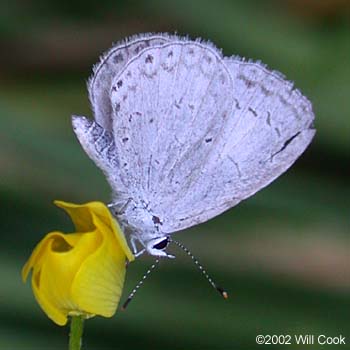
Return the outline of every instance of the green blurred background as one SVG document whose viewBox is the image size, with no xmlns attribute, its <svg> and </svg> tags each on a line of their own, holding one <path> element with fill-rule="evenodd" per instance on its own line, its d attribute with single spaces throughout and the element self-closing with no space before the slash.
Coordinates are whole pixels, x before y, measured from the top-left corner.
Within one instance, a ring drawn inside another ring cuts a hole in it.
<svg viewBox="0 0 350 350">
<path fill-rule="evenodd" d="M 317 134 L 310 148 L 286 174 L 255 196 L 210 222 L 175 236 L 189 247 L 216 280 L 228 290 L 230 298 L 225 301 L 210 287 L 183 252 L 174 250 L 176 261 L 162 261 L 159 270 L 152 275 L 125 312 L 117 313 L 113 319 L 94 318 L 86 323 L 84 349 L 260 349 L 269 347 L 255 344 L 257 334 L 318 334 L 347 336 L 347 345 L 324 347 L 350 349 L 350 237 L 349 233 L 350 85 L 350 2 L 346 0 L 317 0 L 261 1 L 257 0 L 217 1 L 202 0 L 92 1 L 79 2 L 66 0 L 36 1 L 2 0 L 0 4 L 0 106 L 1 226 L 0 349 L 66 349 L 68 329 L 56 326 L 46 317 L 34 300 L 29 284 L 22 285 L 20 271 L 32 249 L 45 233 L 56 229 L 68 231 L 72 228 L 67 216 L 52 205 L 53 199 L 81 202 L 93 200 L 109 201 L 109 188 L 102 174 L 83 152 L 72 131 L 70 121 L 71 113 L 91 116 L 85 83 L 100 54 L 114 42 L 135 33 L 167 31 L 211 40 L 228 55 L 234 54 L 260 60 L 287 75 L 313 102 L 316 119 Z M 129 267 L 123 300 L 138 281 L 153 259 L 143 257 Z M 273 349 L 321 349 L 319 345 L 298 347 L 293 340 L 293 345 L 275 345 Z"/>
</svg>

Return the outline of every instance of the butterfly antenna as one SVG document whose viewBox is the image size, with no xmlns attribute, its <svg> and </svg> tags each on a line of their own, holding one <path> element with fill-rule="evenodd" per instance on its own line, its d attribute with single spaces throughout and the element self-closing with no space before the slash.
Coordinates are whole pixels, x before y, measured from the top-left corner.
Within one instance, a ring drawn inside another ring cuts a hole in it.
<svg viewBox="0 0 350 350">
<path fill-rule="evenodd" d="M 155 261 L 149 268 L 138 283 L 129 295 L 127 299 L 124 303 L 121 309 L 122 310 L 124 311 L 128 305 L 135 295 L 138 290 L 143 284 L 146 279 L 149 275 L 155 268 L 158 264 L 160 260 L 158 259 L 155 260 Z"/>
<path fill-rule="evenodd" d="M 174 243 L 186 253 L 192 260 L 202 273 L 204 276 L 212 286 L 215 289 L 219 292 L 224 299 L 228 299 L 228 293 L 222 288 L 216 284 L 208 274 L 201 264 L 199 262 L 190 251 L 188 248 L 187 248 L 181 243 L 175 240 L 169 238 L 169 242 L 173 242 Z"/>
</svg>

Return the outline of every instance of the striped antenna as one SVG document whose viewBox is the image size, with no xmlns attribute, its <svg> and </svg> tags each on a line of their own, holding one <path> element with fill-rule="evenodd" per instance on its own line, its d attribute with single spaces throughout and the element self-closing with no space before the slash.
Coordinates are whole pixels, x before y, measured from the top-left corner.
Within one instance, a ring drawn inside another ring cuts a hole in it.
<svg viewBox="0 0 350 350">
<path fill-rule="evenodd" d="M 146 272 L 138 283 L 129 295 L 127 299 L 124 303 L 121 309 L 123 311 L 125 310 L 128 305 L 135 295 L 138 290 L 143 284 L 146 279 L 149 275 L 155 268 L 158 264 L 160 260 L 158 259 L 155 260 L 155 261 Z"/>
<path fill-rule="evenodd" d="M 173 242 L 174 243 L 185 252 L 192 260 L 202 273 L 204 276 L 212 286 L 215 289 L 219 292 L 224 299 L 228 299 L 228 293 L 222 288 L 217 285 L 208 274 L 201 264 L 199 262 L 189 250 L 189 249 L 179 242 L 169 238 L 169 242 Z"/>
</svg>

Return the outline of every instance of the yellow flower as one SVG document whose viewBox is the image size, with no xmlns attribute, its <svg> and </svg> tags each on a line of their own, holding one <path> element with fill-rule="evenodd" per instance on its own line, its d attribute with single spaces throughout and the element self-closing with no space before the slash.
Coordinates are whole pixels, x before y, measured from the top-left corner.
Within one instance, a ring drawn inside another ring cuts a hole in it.
<svg viewBox="0 0 350 350">
<path fill-rule="evenodd" d="M 75 226 L 77 232 L 68 234 L 60 232 L 52 232 L 46 235 L 36 247 L 22 270 L 22 277 L 25 282 L 32 268 L 32 287 L 36 300 L 47 315 L 58 325 L 66 325 L 68 315 L 82 315 L 87 318 L 97 315 L 108 317 L 113 316 L 118 305 L 124 281 L 126 268 L 125 266 L 126 260 L 133 261 L 134 257 L 119 226 L 112 216 L 107 207 L 101 202 L 92 202 L 80 205 L 73 204 L 55 200 L 56 205 L 66 211 L 70 216 Z"/>
</svg>

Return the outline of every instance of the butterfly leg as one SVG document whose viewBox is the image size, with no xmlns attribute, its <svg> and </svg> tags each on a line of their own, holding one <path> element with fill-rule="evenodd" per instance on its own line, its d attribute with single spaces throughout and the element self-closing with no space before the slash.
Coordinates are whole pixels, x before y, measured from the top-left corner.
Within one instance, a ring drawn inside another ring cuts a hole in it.
<svg viewBox="0 0 350 350">
<path fill-rule="evenodd" d="M 115 214 L 118 215 L 123 215 L 125 212 L 127 207 L 133 199 L 130 197 L 125 201 L 126 200 L 116 202 L 112 202 L 107 205 L 109 209 L 110 208 L 115 208 Z"/>
<path fill-rule="evenodd" d="M 144 248 L 139 251 L 138 251 L 136 246 L 136 242 L 138 239 L 138 238 L 132 235 L 130 237 L 130 243 L 132 247 L 133 252 L 135 257 L 136 258 L 143 254 L 146 250 L 145 248 Z"/>
<path fill-rule="evenodd" d="M 143 249 L 134 254 L 135 258 L 139 257 L 140 256 L 147 250 L 145 249 Z"/>
</svg>

